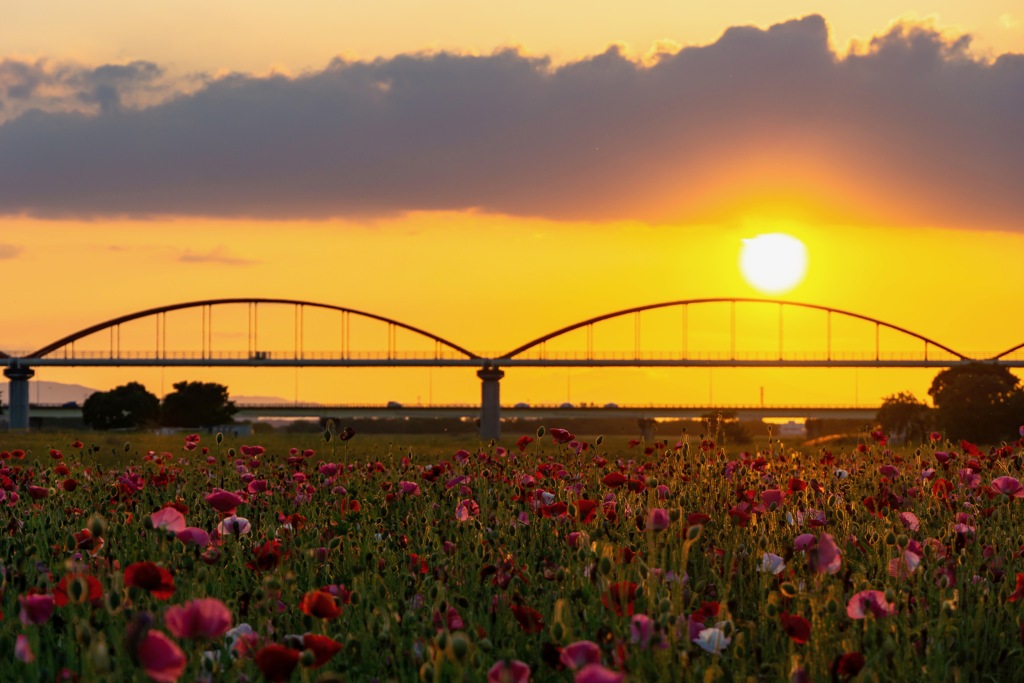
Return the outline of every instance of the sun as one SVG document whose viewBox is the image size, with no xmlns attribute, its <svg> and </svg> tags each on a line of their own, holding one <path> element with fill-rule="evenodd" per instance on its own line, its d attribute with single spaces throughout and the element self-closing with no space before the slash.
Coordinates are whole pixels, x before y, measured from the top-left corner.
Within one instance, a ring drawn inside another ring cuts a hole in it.
<svg viewBox="0 0 1024 683">
<path fill-rule="evenodd" d="M 749 284 L 765 293 L 778 294 L 791 290 L 803 280 L 807 267 L 807 249 L 799 239 L 784 233 L 767 233 L 748 239 L 744 239 L 740 255 L 740 270 Z"/>
</svg>

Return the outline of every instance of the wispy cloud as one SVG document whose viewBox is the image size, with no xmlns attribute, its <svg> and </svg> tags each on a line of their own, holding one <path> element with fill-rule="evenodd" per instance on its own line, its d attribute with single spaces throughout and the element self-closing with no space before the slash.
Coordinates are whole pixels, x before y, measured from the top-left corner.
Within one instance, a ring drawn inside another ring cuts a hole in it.
<svg viewBox="0 0 1024 683">
<path fill-rule="evenodd" d="M 0 260 L 13 259 L 19 256 L 24 251 L 23 248 L 17 245 L 0 243 Z"/>
<path fill-rule="evenodd" d="M 259 261 L 233 255 L 224 245 L 219 245 L 208 251 L 204 252 L 198 252 L 188 249 L 178 257 L 178 261 L 186 263 L 209 263 L 221 265 L 240 266 L 253 265 L 259 263 Z"/>
<path fill-rule="evenodd" d="M 178 215 L 285 218 L 371 217 L 418 210 L 464 210 L 576 220 L 631 219 L 651 222 L 696 223 L 725 219 L 741 208 L 793 200 L 814 220 L 910 225 L 1024 230 L 1024 116 L 1024 55 L 1005 54 L 992 61 L 972 53 L 969 36 L 946 36 L 930 26 L 901 23 L 846 56 L 832 51 L 824 19 L 813 16 L 764 29 L 733 27 L 712 44 L 685 48 L 649 61 L 633 61 L 617 49 L 559 66 L 509 49 L 487 56 L 416 54 L 364 62 L 335 61 L 324 70 L 296 77 L 231 75 L 149 107 L 104 106 L 98 90 L 91 96 L 93 115 L 54 112 L 22 115 L 0 126 L 0 214 L 75 217 Z M 138 66 L 117 82 L 120 101 L 126 98 L 124 83 L 151 83 L 159 67 Z"/>
</svg>

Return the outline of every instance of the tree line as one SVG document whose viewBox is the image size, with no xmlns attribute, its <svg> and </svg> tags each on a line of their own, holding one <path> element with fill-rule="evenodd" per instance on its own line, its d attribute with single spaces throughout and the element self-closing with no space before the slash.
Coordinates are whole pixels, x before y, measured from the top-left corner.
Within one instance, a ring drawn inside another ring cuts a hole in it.
<svg viewBox="0 0 1024 683">
<path fill-rule="evenodd" d="M 230 423 L 237 410 L 234 403 L 229 400 L 227 387 L 214 383 L 190 382 L 184 381 L 173 385 L 174 390 L 161 400 L 138 382 L 131 382 L 106 392 L 95 392 L 86 399 L 82 406 L 83 420 L 89 427 L 98 430 L 127 429 L 139 429 L 159 426 L 178 427 L 209 427 Z"/>
<path fill-rule="evenodd" d="M 988 363 L 970 363 L 949 368 L 937 374 L 928 391 L 935 408 L 931 408 L 907 391 L 886 397 L 877 415 L 877 422 L 884 432 L 903 442 L 920 442 L 933 431 L 938 431 L 947 438 L 982 443 L 996 443 L 1021 438 L 1020 428 L 1024 423 L 1024 391 L 1018 378 L 1006 367 Z"/>
</svg>

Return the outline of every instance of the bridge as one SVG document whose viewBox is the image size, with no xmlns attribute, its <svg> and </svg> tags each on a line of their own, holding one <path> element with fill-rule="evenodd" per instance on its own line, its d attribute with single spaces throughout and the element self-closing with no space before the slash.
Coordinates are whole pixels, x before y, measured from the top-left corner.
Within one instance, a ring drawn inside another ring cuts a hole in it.
<svg viewBox="0 0 1024 683">
<path fill-rule="evenodd" d="M 866 315 L 818 305 L 772 299 L 710 298 L 671 301 L 620 310 L 573 323 L 503 352 L 477 353 L 435 334 L 388 317 L 335 305 L 288 299 L 234 298 L 185 302 L 131 313 L 76 331 L 30 352 L 0 352 L 10 386 L 10 429 L 29 428 L 29 382 L 38 367 L 473 367 L 481 381 L 480 426 L 483 439 L 499 438 L 501 413 L 500 384 L 506 369 L 520 367 L 687 367 L 944 368 L 977 361 L 1012 367 L 1024 367 L 1024 343 L 997 354 L 966 354 L 914 331 Z M 620 339 L 624 322 L 632 333 L 632 349 L 604 348 L 595 342 L 595 330 L 618 326 Z M 192 340 L 184 349 L 168 343 L 169 318 L 189 313 L 192 323 L 178 321 L 169 331 Z M 353 328 L 376 327 L 377 340 L 366 347 L 352 343 Z M 245 336 L 246 347 L 228 348 L 214 327 L 215 311 L 218 324 L 230 329 L 233 340 Z M 291 322 L 286 349 L 268 347 L 268 335 L 281 345 L 281 311 Z M 260 329 L 261 311 L 275 310 L 277 321 Z M 322 347 L 310 348 L 306 340 L 316 332 Z M 122 345 L 123 332 L 139 345 L 140 349 Z M 661 346 L 653 350 L 643 343 L 653 337 Z M 323 344 L 324 330 L 330 327 L 331 342 Z"/>
<path fill-rule="evenodd" d="M 820 405 L 720 405 L 716 406 L 659 404 L 639 405 L 580 405 L 548 404 L 528 405 L 500 406 L 501 416 L 506 419 L 547 419 L 616 418 L 643 421 L 659 419 L 698 419 L 708 414 L 727 413 L 741 420 L 761 420 L 767 418 L 804 418 L 873 420 L 878 411 L 878 406 Z M 471 404 L 399 405 L 292 403 L 288 404 L 238 404 L 236 417 L 248 419 L 268 418 L 315 419 L 329 418 L 338 419 L 369 418 L 402 419 L 477 419 L 480 414 L 480 405 Z M 35 403 L 29 405 L 32 415 L 40 417 L 82 419 L 82 409 L 78 405 Z"/>
</svg>

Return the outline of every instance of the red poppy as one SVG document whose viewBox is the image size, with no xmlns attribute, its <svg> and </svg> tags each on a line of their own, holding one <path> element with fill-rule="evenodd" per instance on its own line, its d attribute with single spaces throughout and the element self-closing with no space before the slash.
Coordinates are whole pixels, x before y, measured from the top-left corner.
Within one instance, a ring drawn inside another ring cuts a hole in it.
<svg viewBox="0 0 1024 683">
<path fill-rule="evenodd" d="M 271 571 L 278 566 L 282 558 L 281 545 L 280 540 L 274 539 L 263 544 L 253 548 L 254 560 L 246 563 L 246 567 L 257 571 Z"/>
<path fill-rule="evenodd" d="M 576 518 L 579 523 L 584 524 L 588 524 L 595 518 L 598 505 L 597 501 L 586 499 L 580 499 L 575 502 L 576 512 Z"/>
<path fill-rule="evenodd" d="M 60 460 L 64 457 L 60 450 L 55 449 L 51 449 L 49 452 L 50 457 L 56 460 Z"/>
<path fill-rule="evenodd" d="M 72 492 L 77 489 L 78 485 L 77 481 L 72 478 L 68 478 L 61 483 L 61 488 L 67 492 Z"/>
<path fill-rule="evenodd" d="M 808 620 L 798 615 L 793 615 L 783 612 L 781 615 L 781 621 L 783 629 L 790 638 L 797 644 L 804 644 L 809 640 L 811 625 Z"/>
<path fill-rule="evenodd" d="M 529 444 L 533 442 L 533 438 L 527 435 L 523 435 L 517 440 L 516 444 L 520 451 L 524 452 L 526 448 Z"/>
<path fill-rule="evenodd" d="M 539 612 L 525 605 L 512 605 L 511 609 L 515 618 L 525 633 L 537 633 L 543 630 L 544 624 L 542 616 Z"/>
<path fill-rule="evenodd" d="M 72 599 L 68 592 L 72 582 L 77 582 L 79 587 L 74 590 L 78 598 L 74 601 L 79 603 L 88 602 L 93 606 L 98 606 L 102 603 L 103 595 L 103 590 L 99 580 L 90 575 L 77 573 L 65 574 L 54 589 L 54 601 L 57 607 L 65 607 Z"/>
<path fill-rule="evenodd" d="M 612 584 L 609 588 L 602 596 L 602 602 L 606 608 L 611 609 L 615 612 L 617 616 L 633 616 L 635 609 L 634 601 L 637 595 L 637 585 L 632 582 L 618 582 Z"/>
<path fill-rule="evenodd" d="M 1024 598 L 1024 573 L 1016 573 L 1016 584 L 1014 592 L 1007 598 L 1007 602 L 1015 602 Z"/>
<path fill-rule="evenodd" d="M 318 668 L 324 665 L 338 653 L 343 649 L 343 644 L 336 641 L 329 637 L 312 634 L 306 634 L 303 638 L 303 647 L 313 652 L 315 659 L 309 668 Z"/>
<path fill-rule="evenodd" d="M 126 567 L 124 573 L 124 581 L 126 585 L 140 588 L 149 592 L 156 598 L 160 600 L 167 600 L 175 593 L 174 579 L 168 570 L 152 562 L 145 561 L 131 564 Z"/>
<path fill-rule="evenodd" d="M 559 501 L 550 505 L 543 505 L 538 508 L 544 518 L 559 518 L 567 514 L 568 506 L 563 502 Z"/>
<path fill-rule="evenodd" d="M 554 443 L 559 444 L 565 444 L 575 439 L 575 435 L 568 431 L 568 430 L 556 428 L 552 428 L 550 432 L 553 438 Z"/>
<path fill-rule="evenodd" d="M 865 664 L 865 658 L 860 652 L 853 652 L 851 653 L 846 653 L 836 658 L 831 667 L 833 678 L 837 680 L 840 677 L 845 677 L 847 680 L 857 675 L 863 668 Z"/>
<path fill-rule="evenodd" d="M 317 590 L 305 593 L 299 605 L 300 610 L 307 615 L 323 619 L 334 619 L 341 615 L 341 609 L 335 600 L 333 595 L 323 590 Z"/>
<path fill-rule="evenodd" d="M 49 490 L 46 488 L 32 485 L 28 485 L 27 490 L 30 498 L 34 500 L 39 500 L 47 498 L 49 495 Z"/>
<path fill-rule="evenodd" d="M 618 472 L 612 472 L 604 476 L 601 481 L 605 485 L 611 488 L 617 488 L 623 485 L 628 480 L 625 476 Z"/>
<path fill-rule="evenodd" d="M 289 680 L 299 661 L 300 654 L 295 650 L 276 644 L 270 644 L 258 650 L 253 658 L 265 678 L 273 683 L 278 683 Z"/>
</svg>

